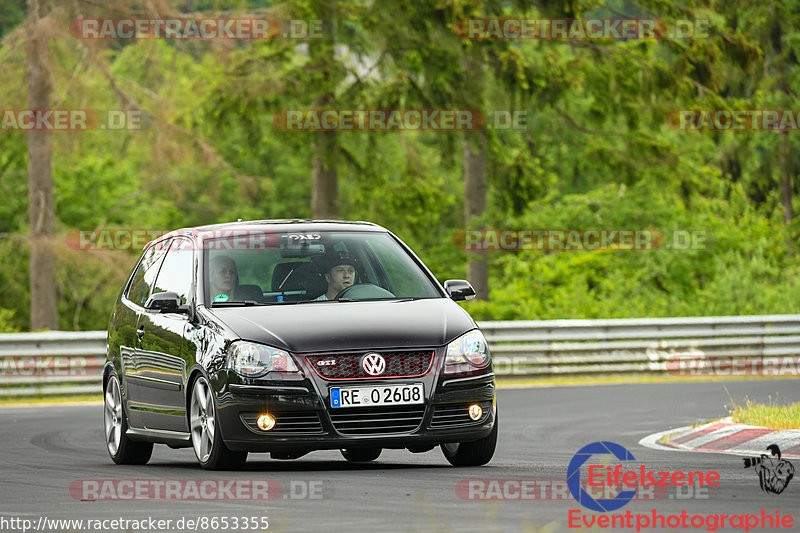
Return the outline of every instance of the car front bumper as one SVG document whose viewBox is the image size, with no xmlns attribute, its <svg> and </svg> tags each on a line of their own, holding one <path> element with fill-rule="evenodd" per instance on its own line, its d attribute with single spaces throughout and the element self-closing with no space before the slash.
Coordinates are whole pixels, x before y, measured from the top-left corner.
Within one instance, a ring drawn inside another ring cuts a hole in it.
<svg viewBox="0 0 800 533">
<path fill-rule="evenodd" d="M 495 388 L 494 375 L 490 367 L 483 374 L 465 379 L 448 379 L 435 373 L 415 379 L 374 380 L 344 384 L 309 378 L 290 382 L 230 383 L 229 376 L 221 376 L 217 383 L 217 425 L 228 448 L 234 451 L 271 452 L 301 455 L 311 450 L 377 447 L 386 448 L 408 448 L 414 451 L 424 451 L 440 443 L 473 441 L 489 436 L 496 420 Z M 421 382 L 424 387 L 424 403 L 411 405 L 330 408 L 330 387 L 339 386 L 398 385 Z M 276 420 L 275 427 L 268 431 L 260 430 L 256 423 L 258 415 L 270 413 Z M 473 421 L 469 415 L 469 405 L 480 404 L 483 414 Z"/>
</svg>

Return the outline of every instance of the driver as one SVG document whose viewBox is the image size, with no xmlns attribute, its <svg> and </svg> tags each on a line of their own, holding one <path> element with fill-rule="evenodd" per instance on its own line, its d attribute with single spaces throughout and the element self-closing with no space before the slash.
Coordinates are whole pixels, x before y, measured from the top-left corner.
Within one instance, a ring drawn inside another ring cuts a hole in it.
<svg viewBox="0 0 800 533">
<path fill-rule="evenodd" d="M 328 290 L 320 296 L 313 301 L 320 301 L 333 300 L 339 292 L 354 284 L 356 272 L 356 265 L 355 261 L 349 258 L 340 258 L 331 261 L 325 275 L 325 279 L 328 284 Z"/>
</svg>

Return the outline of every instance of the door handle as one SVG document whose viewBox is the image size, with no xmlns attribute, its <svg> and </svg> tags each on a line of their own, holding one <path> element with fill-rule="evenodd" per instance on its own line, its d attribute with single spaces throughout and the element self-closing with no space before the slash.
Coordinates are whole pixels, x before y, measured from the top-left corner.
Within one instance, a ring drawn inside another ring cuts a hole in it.
<svg viewBox="0 0 800 533">
<path fill-rule="evenodd" d="M 144 335 L 145 331 L 143 327 L 139 327 L 137 330 L 137 336 L 139 341 L 141 341 Z"/>
</svg>

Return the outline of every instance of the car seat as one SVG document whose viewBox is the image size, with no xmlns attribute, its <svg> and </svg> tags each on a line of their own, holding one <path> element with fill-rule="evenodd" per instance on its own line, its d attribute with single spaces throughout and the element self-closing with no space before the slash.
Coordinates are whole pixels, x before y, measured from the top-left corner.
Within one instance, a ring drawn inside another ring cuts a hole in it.
<svg viewBox="0 0 800 533">
<path fill-rule="evenodd" d="M 307 261 L 296 261 L 280 263 L 276 265 L 273 271 L 271 285 L 272 292 L 282 292 L 284 301 L 297 301 L 312 300 L 327 291 L 327 285 L 315 265 Z"/>
</svg>

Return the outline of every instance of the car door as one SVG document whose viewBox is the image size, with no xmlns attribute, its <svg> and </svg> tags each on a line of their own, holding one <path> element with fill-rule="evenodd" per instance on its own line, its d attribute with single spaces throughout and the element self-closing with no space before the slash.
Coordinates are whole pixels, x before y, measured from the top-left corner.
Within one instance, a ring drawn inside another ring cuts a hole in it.
<svg viewBox="0 0 800 533">
<path fill-rule="evenodd" d="M 118 345 L 120 357 L 122 373 L 120 377 L 123 388 L 123 395 L 128 406 L 129 416 L 129 424 L 134 427 L 142 427 L 140 412 L 135 407 L 136 403 L 140 401 L 141 391 L 138 385 L 136 363 L 136 352 L 140 347 L 140 340 L 136 330 L 140 316 L 144 310 L 144 304 L 150 295 L 162 261 L 165 255 L 165 248 L 156 243 L 145 250 L 136 268 L 115 312 L 115 341 Z"/>
<path fill-rule="evenodd" d="M 141 413 L 144 426 L 149 429 L 177 431 L 188 431 L 186 413 L 184 385 L 186 381 L 187 359 L 195 352 L 188 349 L 185 334 L 188 323 L 188 312 L 163 312 L 145 309 L 140 316 L 137 331 L 141 338 L 141 343 L 136 355 L 138 383 L 141 391 Z M 179 237 L 173 240 L 168 250 L 156 279 L 152 294 L 163 292 L 174 292 L 180 297 L 182 306 L 192 305 L 193 269 L 193 248 L 191 239 Z"/>
</svg>

